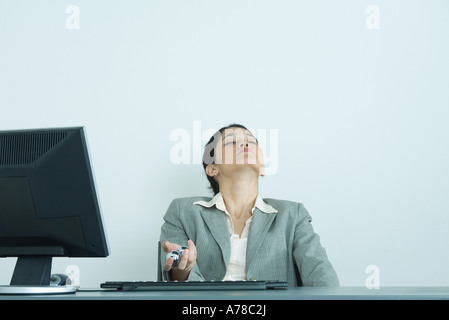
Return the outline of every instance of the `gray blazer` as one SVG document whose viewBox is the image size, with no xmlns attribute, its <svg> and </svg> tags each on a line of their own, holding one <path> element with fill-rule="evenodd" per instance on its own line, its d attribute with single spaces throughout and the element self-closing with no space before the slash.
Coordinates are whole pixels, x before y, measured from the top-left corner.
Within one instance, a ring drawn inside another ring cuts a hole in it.
<svg viewBox="0 0 449 320">
<path fill-rule="evenodd" d="M 277 213 L 264 213 L 256 207 L 253 213 L 253 219 L 248 238 L 246 267 L 247 279 L 251 280 L 283 280 L 288 282 L 289 286 L 339 286 L 339 282 L 336 272 L 327 257 L 325 250 L 320 244 L 319 237 L 313 230 L 310 216 L 302 204 L 290 201 L 271 199 L 262 199 L 276 209 Z M 188 197 L 173 200 L 164 217 L 160 238 L 161 243 L 167 240 L 180 245 L 186 245 L 189 239 L 195 243 L 197 250 L 197 260 L 187 280 L 222 280 L 225 276 L 228 262 L 230 258 L 230 237 L 224 212 L 214 207 L 208 208 L 192 203 L 199 200 L 210 201 L 208 197 Z M 166 259 L 166 253 L 161 249 L 160 263 L 162 269 Z M 166 280 L 166 274 L 162 279 Z"/>
</svg>

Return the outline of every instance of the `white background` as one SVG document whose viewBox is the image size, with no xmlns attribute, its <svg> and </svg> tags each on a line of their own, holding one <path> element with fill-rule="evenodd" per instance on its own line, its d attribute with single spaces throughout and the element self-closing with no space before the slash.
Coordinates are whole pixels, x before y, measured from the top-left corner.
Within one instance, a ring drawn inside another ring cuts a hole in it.
<svg viewBox="0 0 449 320">
<path fill-rule="evenodd" d="M 290 1 L 244 0 L 56 1 L 1 1 L 0 6 L 0 130 L 85 125 L 111 253 L 109 257 L 94 259 L 54 258 L 53 273 L 63 273 L 70 264 L 79 267 L 81 287 L 96 287 L 105 280 L 156 280 L 156 247 L 163 216 L 171 200 L 177 197 L 211 194 L 201 164 L 172 164 L 169 153 L 176 143 L 169 139 L 175 129 L 183 129 L 190 133 L 192 146 L 195 120 L 200 122 L 202 132 L 236 122 L 257 130 L 278 130 L 278 167 L 275 174 L 261 178 L 261 196 L 302 202 L 313 217 L 313 225 L 337 272 L 342 286 L 365 286 L 368 265 L 379 266 L 381 286 L 449 285 L 449 125 L 449 1 L 418 1 L 403 0 Z M 0 284 L 8 284 L 16 258 L 0 259 Z M 68 30 L 66 9 L 70 4 L 79 7 L 79 29 Z M 379 29 L 367 29 L 366 21 L 371 15 L 365 11 L 370 4 L 379 8 Z"/>
</svg>

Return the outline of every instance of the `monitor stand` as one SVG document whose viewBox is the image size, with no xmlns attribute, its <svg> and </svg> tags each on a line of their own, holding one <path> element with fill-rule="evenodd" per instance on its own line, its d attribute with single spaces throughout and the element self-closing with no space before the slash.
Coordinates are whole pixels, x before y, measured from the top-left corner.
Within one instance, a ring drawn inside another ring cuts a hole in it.
<svg viewBox="0 0 449 320">
<path fill-rule="evenodd" d="M 31 294 L 59 294 L 74 293 L 76 292 L 76 288 L 68 286 L 51 286 L 50 283 L 52 256 L 19 256 L 17 260 L 13 275 L 9 285 L 0 286 L 0 294 L 22 294 L 26 295 Z"/>
<path fill-rule="evenodd" d="M 40 286 L 18 285 L 0 285 L 0 295 L 39 295 L 48 294 L 52 295 L 57 294 L 71 294 L 76 293 L 76 288 L 68 286 L 54 286 L 46 285 Z"/>
</svg>

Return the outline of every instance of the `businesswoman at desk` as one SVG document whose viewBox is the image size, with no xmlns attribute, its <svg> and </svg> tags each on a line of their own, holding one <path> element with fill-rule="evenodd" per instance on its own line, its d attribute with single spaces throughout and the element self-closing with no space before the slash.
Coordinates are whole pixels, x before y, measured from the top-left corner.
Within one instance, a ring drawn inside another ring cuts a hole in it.
<svg viewBox="0 0 449 320">
<path fill-rule="evenodd" d="M 233 124 L 218 130 L 206 145 L 203 157 L 203 165 L 208 180 L 215 195 L 211 198 L 205 197 L 187 197 L 173 200 L 165 214 L 160 237 L 162 247 L 160 261 L 164 272 L 164 280 L 192 281 L 211 280 L 278 280 L 287 281 L 289 286 L 339 286 L 339 281 L 337 275 L 311 225 L 311 217 L 301 203 L 274 199 L 264 199 L 260 196 L 258 186 L 259 178 L 263 173 L 263 154 L 259 148 L 257 139 L 243 125 Z M 187 246 L 179 260 L 174 263 L 174 258 L 166 258 L 166 254 L 174 250 L 179 250 L 180 246 Z"/>
</svg>

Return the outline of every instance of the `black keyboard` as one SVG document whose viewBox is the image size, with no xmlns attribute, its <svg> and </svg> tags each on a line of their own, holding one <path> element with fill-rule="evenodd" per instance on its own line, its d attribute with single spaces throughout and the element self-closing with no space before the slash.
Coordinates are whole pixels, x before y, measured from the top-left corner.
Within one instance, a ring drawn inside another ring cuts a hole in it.
<svg viewBox="0 0 449 320">
<path fill-rule="evenodd" d="M 255 290 L 278 289 L 286 289 L 288 286 L 287 282 L 283 281 L 247 280 L 249 281 L 241 280 L 237 280 L 235 281 L 155 281 L 108 281 L 101 284 L 100 287 L 104 289 L 112 289 L 124 291 L 165 291 L 170 290 L 174 291 L 179 290 Z"/>
</svg>

